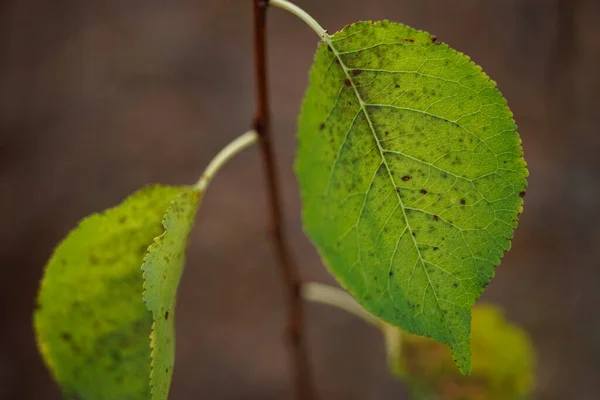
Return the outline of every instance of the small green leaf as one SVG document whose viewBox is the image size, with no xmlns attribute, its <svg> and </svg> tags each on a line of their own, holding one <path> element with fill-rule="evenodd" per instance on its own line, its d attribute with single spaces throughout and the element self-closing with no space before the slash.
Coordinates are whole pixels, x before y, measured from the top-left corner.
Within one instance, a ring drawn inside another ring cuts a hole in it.
<svg viewBox="0 0 600 400">
<path fill-rule="evenodd" d="M 152 240 L 163 232 L 162 218 L 171 201 L 188 188 L 155 185 L 144 188 L 130 196 L 119 205 L 103 212 L 86 217 L 57 247 L 46 268 L 39 292 L 38 307 L 33 315 L 38 345 L 46 363 L 68 398 L 91 400 L 145 400 L 149 399 L 150 349 L 149 336 L 153 317 L 142 301 L 143 276 L 140 268 L 145 253 Z"/>
<path fill-rule="evenodd" d="M 165 233 L 155 239 L 144 259 L 142 268 L 144 272 L 144 300 L 153 317 L 153 321 L 151 337 L 152 359 L 152 368 L 150 377 L 151 395 L 151 400 L 167 400 L 174 366 L 175 337 L 174 319 L 176 294 L 183 270 L 185 255 L 189 234 L 193 225 L 201 194 L 191 188 L 184 191 L 172 202 L 164 216 L 163 224 Z"/>
<path fill-rule="evenodd" d="M 389 355 L 391 373 L 409 384 L 416 399 L 438 398 L 442 399 L 487 400 L 520 400 L 529 397 L 533 391 L 535 374 L 535 356 L 532 343 L 527 333 L 518 326 L 507 321 L 501 310 L 492 305 L 475 305 L 473 309 L 472 343 L 473 353 L 473 366 L 471 375 L 467 377 L 463 376 L 452 362 L 452 356 L 449 350 L 431 339 L 404 333 L 399 328 L 387 327 L 386 338 L 394 340 L 391 335 L 397 335 L 400 346 Z"/>
<path fill-rule="evenodd" d="M 342 285 L 370 312 L 392 324 L 450 345 L 457 363 L 464 374 L 471 370 L 469 340 L 471 307 L 491 278 L 504 252 L 508 250 L 522 205 L 527 173 L 520 141 L 512 115 L 496 86 L 469 58 L 441 43 L 433 36 L 396 23 L 381 21 L 356 23 L 331 36 L 319 45 L 299 121 L 298 146 L 296 169 L 302 197 L 304 227 L 330 270 Z"/>
</svg>

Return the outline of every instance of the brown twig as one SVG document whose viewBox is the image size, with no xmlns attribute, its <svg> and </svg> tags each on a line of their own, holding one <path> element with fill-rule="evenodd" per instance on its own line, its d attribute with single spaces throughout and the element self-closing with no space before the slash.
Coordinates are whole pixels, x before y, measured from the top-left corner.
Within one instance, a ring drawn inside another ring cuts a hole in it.
<svg viewBox="0 0 600 400">
<path fill-rule="evenodd" d="M 265 175 L 268 193 L 268 201 L 271 223 L 271 231 L 286 291 L 287 301 L 287 324 L 286 335 L 293 357 L 295 400 L 314 400 L 314 395 L 306 345 L 303 334 L 303 305 L 300 292 L 301 284 L 297 269 L 293 262 L 284 238 L 280 194 L 278 187 L 277 169 L 271 141 L 270 116 L 267 77 L 266 44 L 266 23 L 268 4 L 268 0 L 253 0 L 254 29 L 255 72 L 257 111 L 253 122 L 254 128 L 259 137 L 259 144 Z"/>
</svg>

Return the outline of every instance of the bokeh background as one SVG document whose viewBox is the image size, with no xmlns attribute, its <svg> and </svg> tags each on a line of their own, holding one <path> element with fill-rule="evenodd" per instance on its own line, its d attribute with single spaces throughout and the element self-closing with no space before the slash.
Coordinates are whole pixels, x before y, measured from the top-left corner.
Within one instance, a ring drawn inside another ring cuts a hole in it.
<svg viewBox="0 0 600 400">
<path fill-rule="evenodd" d="M 59 393 L 36 351 L 30 322 L 39 277 L 54 245 L 86 214 L 114 205 L 137 188 L 151 182 L 181 184 L 194 182 L 214 153 L 249 127 L 254 99 L 251 28 L 251 0 L 102 0 L 5 0 L 0 3 L 0 211 L 2 226 L 0 233 L 0 399 L 59 399 Z M 521 222 L 513 246 L 483 297 L 501 305 L 509 317 L 530 331 L 538 353 L 537 399 L 600 399 L 600 131 L 600 2 L 593 0 L 363 0 L 297 0 L 331 32 L 359 19 L 388 19 L 400 21 L 436 34 L 441 40 L 470 55 L 498 82 L 517 119 L 531 175 Z M 287 352 L 282 340 L 284 301 L 277 265 L 265 230 L 266 210 L 261 165 L 255 148 L 234 159 L 219 175 L 205 197 L 192 238 L 178 305 L 177 360 L 172 391 L 172 399 L 285 399 L 291 395 Z M 313 32 L 294 17 L 275 8 L 270 14 L 270 64 L 276 150 L 284 194 L 288 236 L 304 279 L 333 283 L 301 229 L 299 196 L 292 168 L 295 149 L 295 124 L 317 40 Z M 388 376 L 381 334 L 359 320 L 335 309 L 312 304 L 307 306 L 306 322 L 316 383 L 322 400 L 407 399 L 405 389 Z"/>
</svg>

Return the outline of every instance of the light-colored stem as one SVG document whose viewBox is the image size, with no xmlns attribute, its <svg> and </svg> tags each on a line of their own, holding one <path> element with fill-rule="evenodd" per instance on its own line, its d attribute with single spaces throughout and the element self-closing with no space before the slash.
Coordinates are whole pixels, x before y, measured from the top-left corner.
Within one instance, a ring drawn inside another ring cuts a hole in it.
<svg viewBox="0 0 600 400">
<path fill-rule="evenodd" d="M 320 24 L 311 16 L 306 12 L 294 4 L 288 1 L 284 0 L 270 0 L 268 5 L 277 7 L 287 11 L 293 14 L 302 20 L 312 29 L 318 34 L 321 40 L 325 41 L 329 36 L 326 30 L 322 28 Z"/>
<path fill-rule="evenodd" d="M 250 130 L 237 138 L 231 142 L 226 146 L 213 158 L 204 171 L 202 175 L 195 185 L 193 186 L 194 190 L 201 192 L 205 190 L 207 186 L 222 166 L 234 156 L 257 141 L 258 136 L 254 130 Z"/>
<path fill-rule="evenodd" d="M 402 332 L 400 329 L 388 324 L 383 324 L 381 328 L 384 338 L 387 357 L 388 362 L 388 366 L 393 370 L 397 370 L 399 366 L 400 359 L 402 350 Z"/>
<path fill-rule="evenodd" d="M 377 327 L 382 327 L 382 322 L 381 321 L 369 313 L 349 294 L 343 290 L 332 286 L 320 283 L 311 282 L 303 284 L 302 288 L 302 297 L 306 300 L 317 302 L 328 305 L 337 307 L 357 316 L 367 322 Z"/>
</svg>

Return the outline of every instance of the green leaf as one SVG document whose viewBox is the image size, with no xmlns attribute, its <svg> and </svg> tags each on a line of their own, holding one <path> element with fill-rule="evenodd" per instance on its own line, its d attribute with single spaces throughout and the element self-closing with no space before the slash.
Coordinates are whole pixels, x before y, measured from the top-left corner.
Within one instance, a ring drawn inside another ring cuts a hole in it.
<svg viewBox="0 0 600 400">
<path fill-rule="evenodd" d="M 86 217 L 57 247 L 46 268 L 39 292 L 38 307 L 33 316 L 38 345 L 46 363 L 68 398 L 91 400 L 145 400 L 149 398 L 150 348 L 149 337 L 153 317 L 142 301 L 143 276 L 140 268 L 145 253 L 152 240 L 163 232 L 161 222 L 166 209 L 174 198 L 189 188 L 154 185 L 144 188 L 130 196 L 119 205 L 103 212 Z"/>
<path fill-rule="evenodd" d="M 390 367 L 393 374 L 408 383 L 412 390 L 414 398 L 429 399 L 434 398 L 476 400 L 482 399 L 493 400 L 514 400 L 528 398 L 533 391 L 535 374 L 535 354 L 531 340 L 526 332 L 518 326 L 507 321 L 501 310 L 492 305 L 475 305 L 473 309 L 472 343 L 473 353 L 473 366 L 471 375 L 467 377 L 463 376 L 452 362 L 452 356 L 447 348 L 430 339 L 406 333 L 397 328 L 387 327 L 386 338 L 394 340 L 391 335 L 398 335 L 401 345 L 389 355 Z"/>
<path fill-rule="evenodd" d="M 174 366 L 175 339 L 174 319 L 176 294 L 183 270 L 185 255 L 189 234 L 193 225 L 201 194 L 190 187 L 182 193 L 172 202 L 164 216 L 163 225 L 165 230 L 163 234 L 155 239 L 153 244 L 149 248 L 143 262 L 144 292 L 143 297 L 146 304 L 153 316 L 153 321 L 151 337 L 152 357 L 152 368 L 150 377 L 151 399 L 156 400 L 167 400 Z"/>
<path fill-rule="evenodd" d="M 439 42 L 432 35 L 398 24 L 385 21 L 356 23 L 331 36 L 319 45 L 299 121 L 298 148 L 296 168 L 303 202 L 304 227 L 330 270 L 342 285 L 370 312 L 392 324 L 450 345 L 457 363 L 464 374 L 470 371 L 470 317 L 471 307 L 491 278 L 504 252 L 508 250 L 522 205 L 527 173 L 520 141 L 512 115 L 496 86 L 469 58 Z"/>
</svg>

